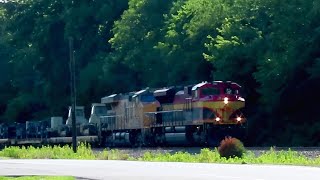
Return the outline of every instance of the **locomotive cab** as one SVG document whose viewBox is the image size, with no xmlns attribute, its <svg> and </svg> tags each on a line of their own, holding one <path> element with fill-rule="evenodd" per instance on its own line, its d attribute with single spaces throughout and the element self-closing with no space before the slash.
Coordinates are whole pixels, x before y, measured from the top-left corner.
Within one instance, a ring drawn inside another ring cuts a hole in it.
<svg viewBox="0 0 320 180">
<path fill-rule="evenodd" d="M 205 99 L 209 100 L 213 98 L 216 96 L 220 95 L 222 92 L 221 88 L 216 84 L 209 83 L 207 82 L 203 82 L 193 87 L 192 90 L 193 98 L 196 99 L 200 99 L 205 100 Z"/>
<path fill-rule="evenodd" d="M 211 98 L 221 96 L 228 97 L 233 97 L 244 100 L 241 96 L 240 92 L 241 88 L 241 86 L 236 83 L 228 81 L 226 82 L 219 81 L 215 81 L 212 83 L 205 82 L 195 85 L 192 89 L 192 97 L 195 99 L 213 99 Z"/>
<path fill-rule="evenodd" d="M 107 116 L 107 108 L 105 104 L 95 103 L 92 104 L 90 119 L 89 117 L 89 123 L 91 123 L 95 124 L 99 123 L 101 115 L 102 116 Z"/>
<path fill-rule="evenodd" d="M 88 123 L 88 121 L 85 117 L 84 111 L 84 107 L 82 106 L 76 106 L 75 111 L 76 120 L 76 124 L 84 124 Z M 71 109 L 73 108 L 69 107 L 68 120 L 67 118 L 66 125 L 72 125 L 71 113 Z"/>
<path fill-rule="evenodd" d="M 236 83 L 228 81 L 227 82 L 219 81 L 215 81 L 211 83 L 209 82 L 203 82 L 196 85 L 192 89 L 192 97 L 193 101 L 200 109 L 202 115 L 202 119 L 207 119 L 214 122 L 216 124 L 233 124 L 242 123 L 246 120 L 241 112 L 241 108 L 243 108 L 245 104 L 244 105 L 245 100 L 240 94 L 241 86 Z"/>
<path fill-rule="evenodd" d="M 236 100 L 244 101 L 244 99 L 240 93 L 241 89 L 241 86 L 236 83 L 228 81 L 227 80 L 227 84 L 226 82 L 222 87 L 224 96 Z"/>
</svg>

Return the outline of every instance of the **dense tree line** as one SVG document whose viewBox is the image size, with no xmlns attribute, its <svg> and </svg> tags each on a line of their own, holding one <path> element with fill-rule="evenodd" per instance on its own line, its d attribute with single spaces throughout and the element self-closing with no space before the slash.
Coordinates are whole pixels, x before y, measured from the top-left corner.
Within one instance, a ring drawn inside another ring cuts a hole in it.
<svg viewBox="0 0 320 180">
<path fill-rule="evenodd" d="M 101 97 L 116 92 L 125 92 L 146 87 L 158 87 L 172 85 L 184 85 L 207 80 L 232 80 L 243 86 L 243 92 L 247 100 L 246 114 L 249 121 L 249 138 L 246 143 L 250 145 L 300 145 L 304 146 L 319 145 L 320 135 L 320 120 L 317 112 L 320 100 L 320 23 L 317 18 L 320 14 L 320 0 L 305 1 L 301 0 L 288 1 L 268 0 L 119 0 L 80 0 L 76 1 L 66 0 L 9 0 L 5 3 L 0 3 L 0 121 L 24 121 L 32 119 L 41 119 L 51 116 L 65 114 L 70 100 L 69 61 L 68 37 L 73 36 L 75 44 L 75 57 L 77 64 L 77 104 L 86 105 L 88 110 L 91 102 L 99 102 Z"/>
</svg>

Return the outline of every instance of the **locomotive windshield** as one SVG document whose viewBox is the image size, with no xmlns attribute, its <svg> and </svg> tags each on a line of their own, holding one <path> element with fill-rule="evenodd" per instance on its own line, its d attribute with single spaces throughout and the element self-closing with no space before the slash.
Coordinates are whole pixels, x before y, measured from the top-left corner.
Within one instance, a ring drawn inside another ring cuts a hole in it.
<svg viewBox="0 0 320 180">
<path fill-rule="evenodd" d="M 202 89 L 202 95 L 206 96 L 211 95 L 219 95 L 220 94 L 220 90 L 216 88 L 210 87 L 211 88 L 206 88 Z"/>
<path fill-rule="evenodd" d="M 156 101 L 156 100 L 152 94 L 148 94 L 150 95 L 141 95 L 141 99 L 139 99 L 143 102 L 152 102 Z"/>
<path fill-rule="evenodd" d="M 238 95 L 239 94 L 239 90 L 237 89 L 229 88 L 225 88 L 224 91 L 225 94 L 229 94 L 232 95 L 230 94 Z"/>
<path fill-rule="evenodd" d="M 75 115 L 78 116 L 84 116 L 84 111 L 85 110 L 81 109 L 76 108 Z M 68 117 L 71 117 L 71 107 L 69 110 Z"/>
<path fill-rule="evenodd" d="M 94 109 L 94 114 L 102 116 L 105 115 L 107 115 L 107 108 L 104 106 L 95 106 Z"/>
</svg>

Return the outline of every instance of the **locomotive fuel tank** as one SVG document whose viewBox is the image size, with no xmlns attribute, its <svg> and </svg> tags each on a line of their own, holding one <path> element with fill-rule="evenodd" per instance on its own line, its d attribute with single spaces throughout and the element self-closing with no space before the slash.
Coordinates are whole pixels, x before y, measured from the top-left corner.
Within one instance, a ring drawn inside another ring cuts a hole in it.
<svg viewBox="0 0 320 180">
<path fill-rule="evenodd" d="M 174 133 L 172 132 L 177 133 L 182 133 L 186 132 L 186 127 L 184 126 L 177 126 L 175 127 L 165 127 L 165 132 L 168 133 Z"/>
<path fill-rule="evenodd" d="M 186 127 L 184 126 L 178 126 L 174 127 L 165 127 L 165 132 L 164 137 L 165 141 L 167 144 L 178 145 L 189 144 L 189 141 L 186 134 Z"/>
<path fill-rule="evenodd" d="M 115 134 L 114 132 L 112 136 L 114 137 L 112 139 L 114 144 L 117 145 L 122 146 L 126 146 L 131 144 L 130 141 L 130 133 L 126 132 L 116 132 Z"/>
<path fill-rule="evenodd" d="M 189 142 L 187 138 L 186 133 L 165 133 L 165 141 L 167 144 L 176 145 L 182 145 L 189 144 Z"/>
</svg>

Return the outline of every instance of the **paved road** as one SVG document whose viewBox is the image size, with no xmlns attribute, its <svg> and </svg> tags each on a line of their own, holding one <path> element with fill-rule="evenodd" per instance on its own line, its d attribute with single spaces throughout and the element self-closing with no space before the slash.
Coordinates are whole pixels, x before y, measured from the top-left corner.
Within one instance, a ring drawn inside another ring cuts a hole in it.
<svg viewBox="0 0 320 180">
<path fill-rule="evenodd" d="M 256 165 L 232 165 L 228 164 L 182 163 L 145 162 L 119 161 L 85 160 L 0 160 L 0 175 L 64 175 L 80 177 L 87 179 L 125 180 L 141 180 L 145 179 L 152 180 L 176 180 L 180 179 L 187 180 L 279 180 L 289 179 L 292 180 L 299 180 L 304 179 L 313 180 L 319 180 L 320 172 L 320 168 L 314 167 L 282 166 Z"/>
</svg>

